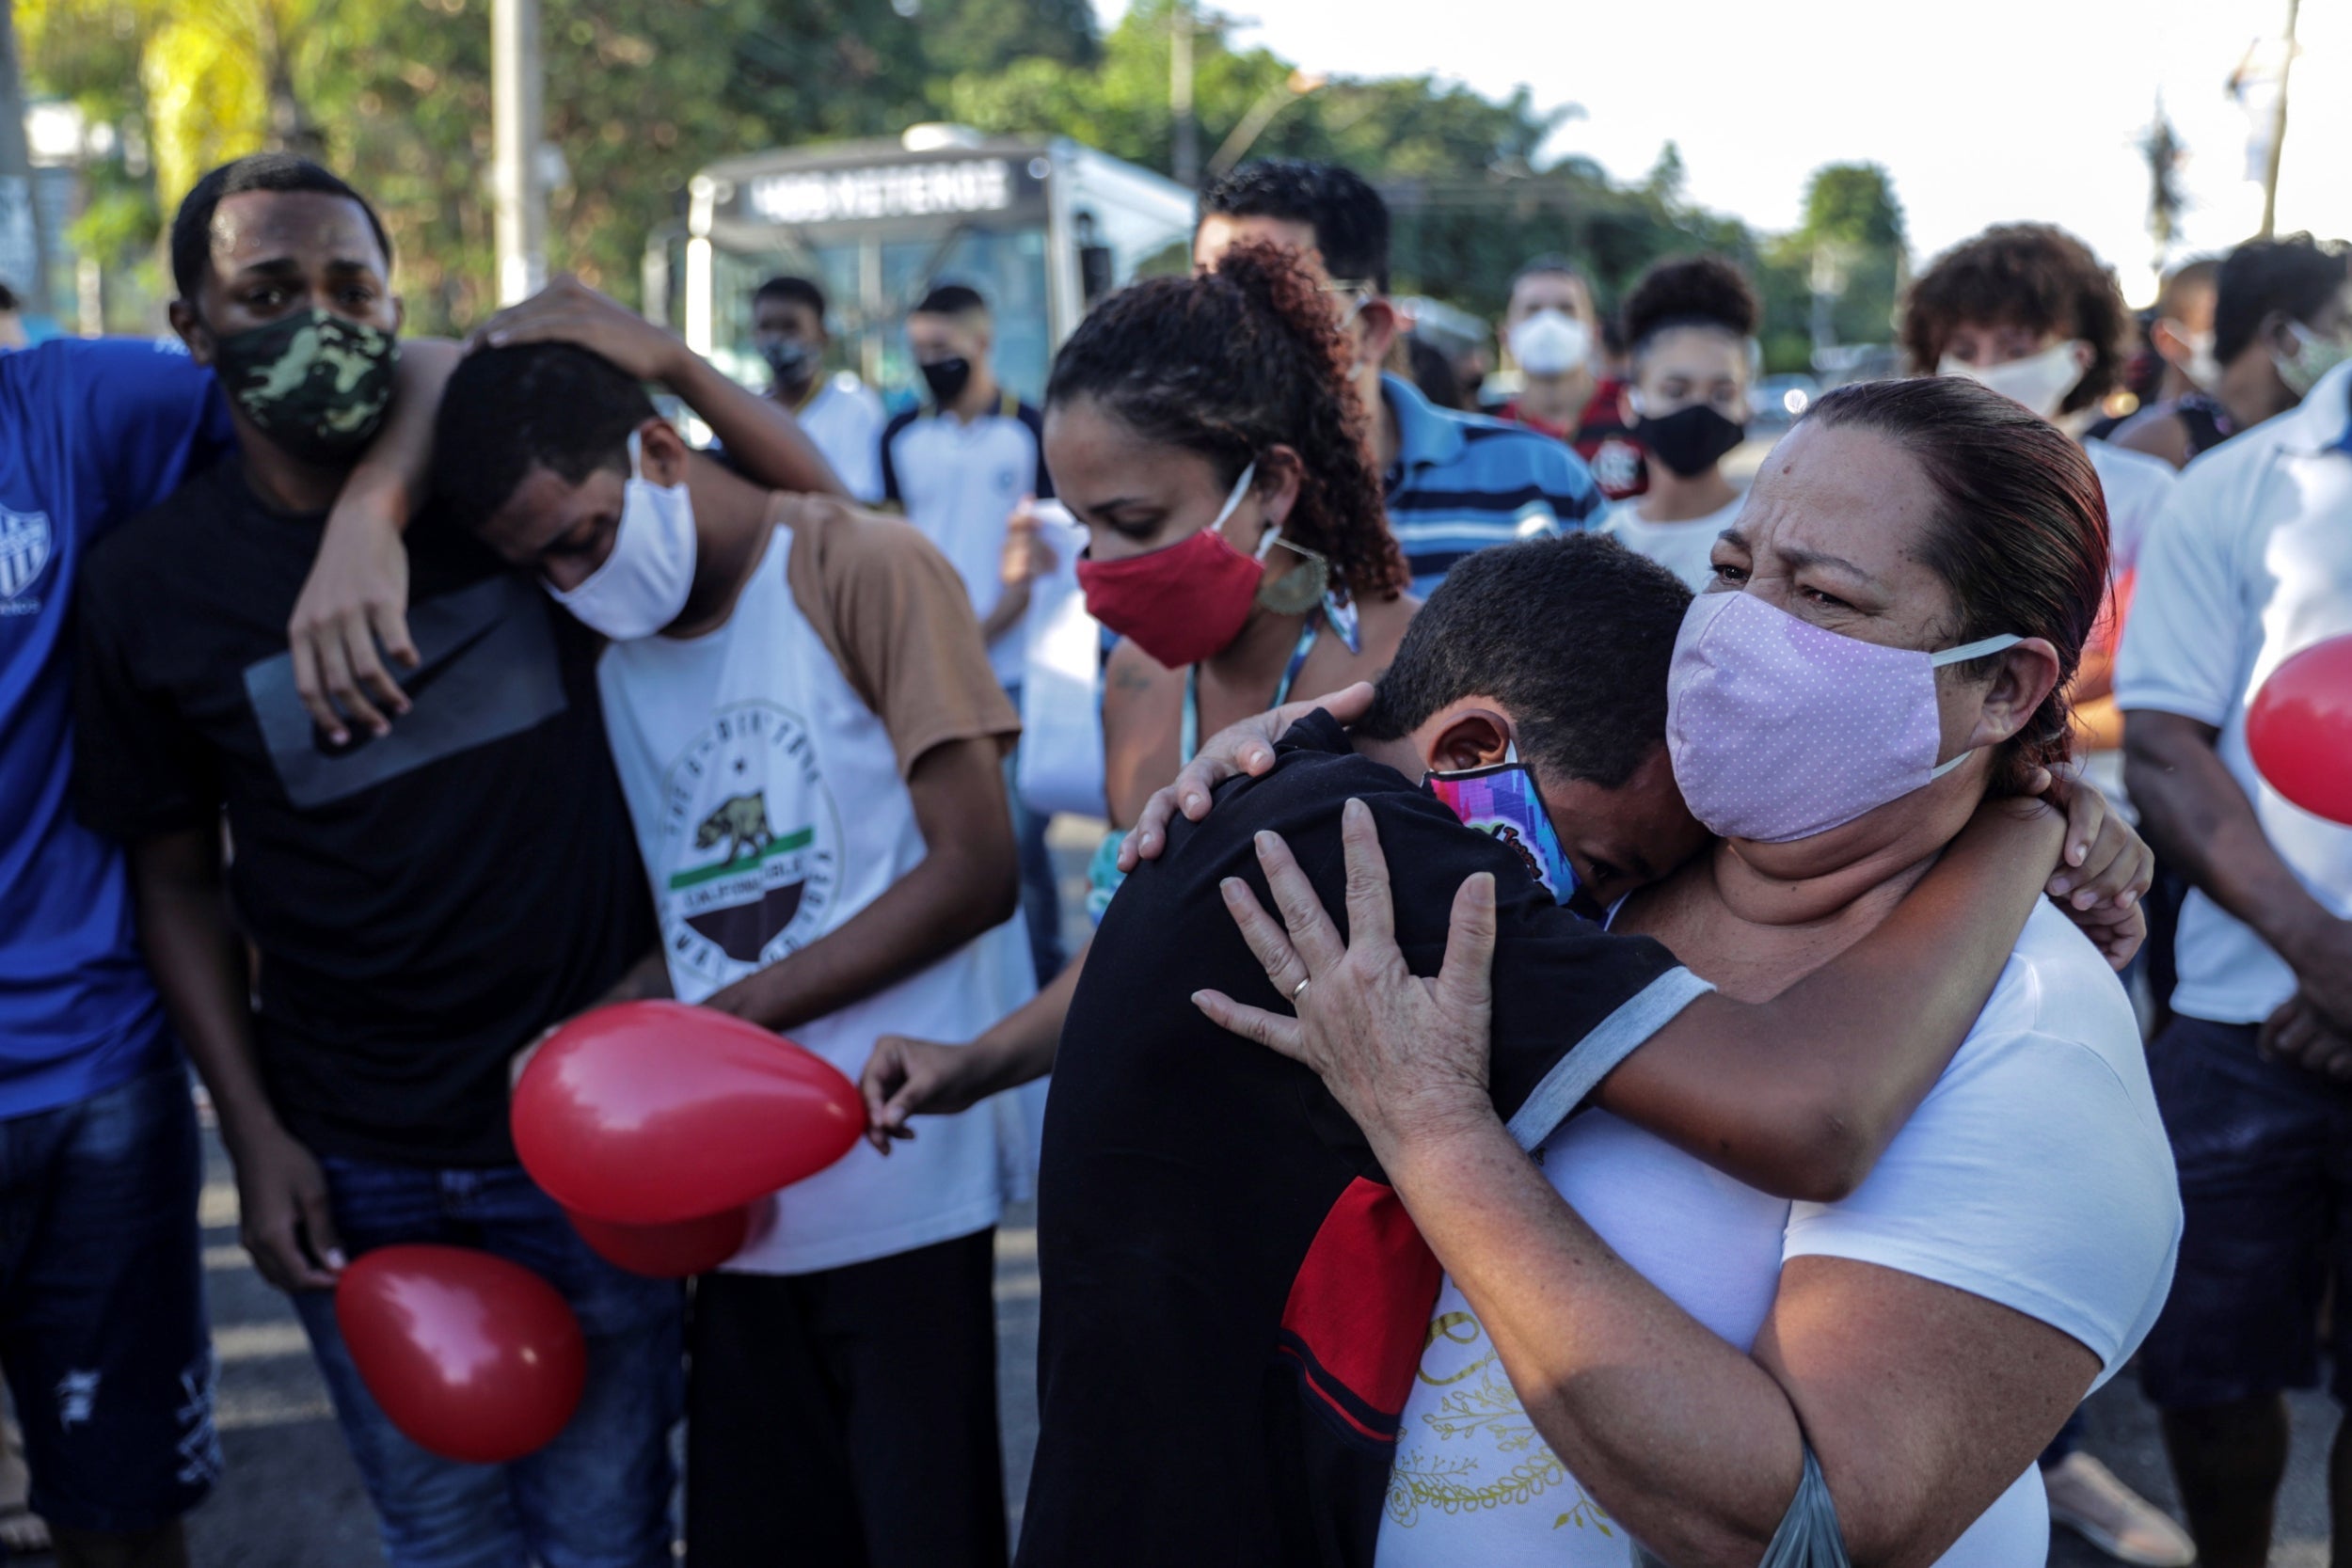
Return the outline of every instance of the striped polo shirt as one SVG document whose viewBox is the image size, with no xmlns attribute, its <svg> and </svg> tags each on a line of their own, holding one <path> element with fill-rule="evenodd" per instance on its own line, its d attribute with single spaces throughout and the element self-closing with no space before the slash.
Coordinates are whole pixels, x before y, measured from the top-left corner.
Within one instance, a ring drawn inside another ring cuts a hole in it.
<svg viewBox="0 0 2352 1568">
<path fill-rule="evenodd" d="M 1390 523 L 1405 552 L 1417 595 L 1427 596 L 1460 559 L 1488 546 L 1582 530 L 1597 522 L 1604 499 L 1583 462 L 1565 445 L 1522 426 L 1435 406 L 1408 382 L 1392 374 L 1383 376 L 1383 395 L 1399 431 L 1398 459 L 1385 479 Z"/>
</svg>

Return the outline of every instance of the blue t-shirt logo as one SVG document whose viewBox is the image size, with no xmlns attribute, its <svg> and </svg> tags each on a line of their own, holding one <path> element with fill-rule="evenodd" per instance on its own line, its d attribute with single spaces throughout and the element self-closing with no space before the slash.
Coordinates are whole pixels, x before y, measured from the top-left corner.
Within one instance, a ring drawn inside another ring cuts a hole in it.
<svg viewBox="0 0 2352 1568">
<path fill-rule="evenodd" d="M 40 600 L 28 592 L 42 575 L 53 554 L 53 531 L 46 513 L 23 514 L 0 506 L 0 615 L 36 614 L 41 607 Z"/>
</svg>

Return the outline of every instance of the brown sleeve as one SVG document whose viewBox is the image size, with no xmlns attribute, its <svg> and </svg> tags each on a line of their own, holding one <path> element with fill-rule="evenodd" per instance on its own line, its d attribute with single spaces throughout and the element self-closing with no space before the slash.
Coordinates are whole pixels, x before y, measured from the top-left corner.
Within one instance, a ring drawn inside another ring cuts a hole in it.
<svg viewBox="0 0 2352 1568">
<path fill-rule="evenodd" d="M 882 721 L 891 737 L 902 778 L 933 747 L 958 740 L 993 736 L 1006 752 L 1019 735 L 1019 718 L 993 673 L 961 579 L 936 548 L 910 525 L 809 496 L 788 516 L 794 537 L 786 576 L 795 602 L 809 620 L 854 689 Z"/>
</svg>

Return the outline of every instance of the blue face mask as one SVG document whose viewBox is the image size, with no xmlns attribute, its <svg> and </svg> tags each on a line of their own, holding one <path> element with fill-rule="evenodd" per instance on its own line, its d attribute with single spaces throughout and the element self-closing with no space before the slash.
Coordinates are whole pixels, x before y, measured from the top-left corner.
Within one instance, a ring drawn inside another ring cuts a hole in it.
<svg viewBox="0 0 2352 1568">
<path fill-rule="evenodd" d="M 1561 905 L 1572 901 L 1580 891 L 1579 879 L 1564 851 L 1530 768 L 1518 759 L 1514 742 L 1502 763 L 1459 771 L 1432 771 L 1424 774 L 1423 786 L 1468 826 L 1497 838 L 1516 851 L 1529 872 Z"/>
</svg>

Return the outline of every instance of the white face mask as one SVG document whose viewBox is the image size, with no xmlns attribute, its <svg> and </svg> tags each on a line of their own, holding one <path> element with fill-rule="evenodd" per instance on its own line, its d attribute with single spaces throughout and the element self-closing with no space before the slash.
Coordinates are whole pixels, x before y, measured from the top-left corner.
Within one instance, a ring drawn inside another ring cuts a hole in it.
<svg viewBox="0 0 2352 1568">
<path fill-rule="evenodd" d="M 1583 322 L 1554 308 L 1537 311 L 1510 329 L 1509 342 L 1515 361 L 1529 374 L 1543 376 L 1565 374 L 1586 365 L 1591 354 L 1591 333 Z"/>
<path fill-rule="evenodd" d="M 623 510 L 608 559 L 578 587 L 564 592 L 546 583 L 548 594 L 580 622 L 617 641 L 651 636 L 674 622 L 684 610 L 693 580 L 698 541 L 687 485 L 660 486 L 642 477 L 640 439 L 634 432 L 628 440 L 631 475 L 627 483 Z"/>
<path fill-rule="evenodd" d="M 2168 328 L 2171 336 L 2190 352 L 2186 363 L 2174 362 L 2175 367 L 2201 390 L 2212 392 L 2219 383 L 2221 368 L 2214 353 L 2216 338 L 2212 331 L 2198 333 L 2189 331 L 2181 322 L 2168 318 L 2159 324 Z"/>
<path fill-rule="evenodd" d="M 1938 365 L 1938 374 L 1969 378 L 2020 404 L 2045 420 L 2055 419 L 2067 395 L 2080 383 L 2085 372 L 2076 356 L 2076 350 L 2083 346 L 2078 341 L 2069 341 L 2034 355 L 1988 367 L 1974 367 L 1947 355 Z"/>
<path fill-rule="evenodd" d="M 2289 322 L 2290 329 L 2298 343 L 2293 355 L 2272 356 L 2280 381 L 2299 399 L 2308 395 L 2319 380 L 2352 355 L 2352 344 L 2341 340 L 2321 337 L 2300 322 Z"/>
</svg>

